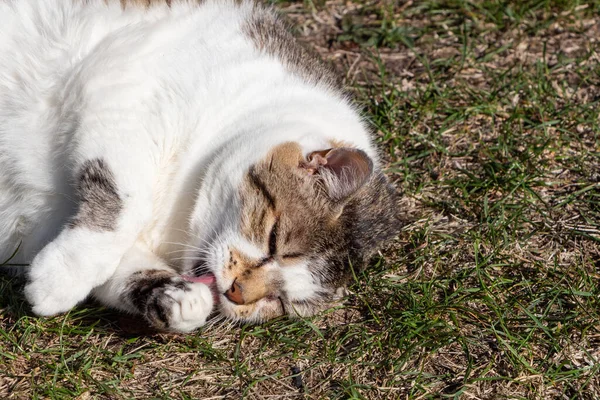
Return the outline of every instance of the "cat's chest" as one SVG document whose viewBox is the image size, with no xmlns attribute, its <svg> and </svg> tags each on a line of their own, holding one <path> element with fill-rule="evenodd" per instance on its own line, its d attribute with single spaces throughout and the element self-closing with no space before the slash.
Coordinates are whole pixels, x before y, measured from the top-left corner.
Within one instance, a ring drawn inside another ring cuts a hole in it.
<svg viewBox="0 0 600 400">
<path fill-rule="evenodd" d="M 171 154 L 165 157 L 159 168 L 160 172 L 155 179 L 152 198 L 152 214 L 140 234 L 140 240 L 146 243 L 153 252 L 173 266 L 181 265 L 181 259 L 185 245 L 188 240 L 188 222 L 194 203 L 196 186 L 195 179 L 190 177 L 191 173 L 185 166 L 180 154 Z"/>
</svg>

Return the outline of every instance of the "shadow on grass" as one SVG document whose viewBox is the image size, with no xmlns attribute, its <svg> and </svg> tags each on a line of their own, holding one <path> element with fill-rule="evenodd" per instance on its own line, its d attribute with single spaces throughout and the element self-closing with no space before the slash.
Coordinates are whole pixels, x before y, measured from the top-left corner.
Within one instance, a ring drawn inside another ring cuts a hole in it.
<svg viewBox="0 0 600 400">
<path fill-rule="evenodd" d="M 23 290 L 25 283 L 25 279 L 20 277 L 14 277 L 0 273 L 0 308 L 2 315 L 12 315 L 17 318 L 24 316 L 31 316 L 33 315 L 29 306 L 24 296 Z"/>
<path fill-rule="evenodd" d="M 27 280 L 23 277 L 15 277 L 0 273 L 0 320 L 3 320 L 5 326 L 10 327 L 22 319 L 37 319 L 42 322 L 54 325 L 51 321 L 62 321 L 62 324 L 74 324 L 107 334 L 127 338 L 142 336 L 152 336 L 163 333 L 149 326 L 143 318 L 136 316 L 128 315 L 104 308 L 100 306 L 90 299 L 86 301 L 66 314 L 55 317 L 37 317 L 32 311 L 30 306 L 25 298 L 23 290 Z"/>
</svg>

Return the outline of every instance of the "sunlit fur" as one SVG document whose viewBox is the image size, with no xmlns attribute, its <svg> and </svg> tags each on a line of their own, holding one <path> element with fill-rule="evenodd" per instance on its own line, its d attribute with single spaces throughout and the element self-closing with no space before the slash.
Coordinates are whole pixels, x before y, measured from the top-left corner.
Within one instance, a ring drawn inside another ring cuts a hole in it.
<svg viewBox="0 0 600 400">
<path fill-rule="evenodd" d="M 335 300 L 338 287 L 345 284 L 352 257 L 361 263 L 381 241 L 393 235 L 392 200 L 391 191 L 381 173 L 377 155 L 360 114 L 317 63 L 287 36 L 274 13 L 249 1 L 152 1 L 150 7 L 123 6 L 121 1 L 17 0 L 0 2 L 0 251 L 0 262 L 21 247 L 13 262 L 31 262 L 26 293 L 35 313 L 49 315 L 67 311 L 91 294 L 106 305 L 131 312 L 139 312 L 121 297 L 131 274 L 149 269 L 190 273 L 211 271 L 216 275 L 221 312 L 231 318 L 258 321 L 285 313 L 309 315 Z M 357 192 L 354 200 L 328 214 L 326 198 L 315 194 L 309 205 L 311 230 L 333 218 L 337 224 L 357 233 L 346 255 L 305 240 L 316 233 L 306 232 L 297 239 L 310 249 L 292 260 L 276 260 L 260 267 L 271 284 L 262 298 L 252 298 L 251 304 L 235 306 L 222 296 L 235 279 L 226 267 L 233 248 L 252 261 L 265 254 L 265 229 L 249 233 L 247 223 L 263 207 L 251 198 L 258 195 L 248 184 L 248 173 L 255 167 L 286 206 L 278 211 L 282 224 L 297 225 L 304 211 L 298 207 L 317 186 L 315 177 L 298 180 L 298 188 L 290 181 L 273 182 L 299 172 L 288 164 L 268 179 L 268 164 L 276 148 L 291 142 L 298 160 L 341 143 L 350 148 L 361 149 L 372 162 L 374 172 L 364 190 Z M 117 218 L 102 229 L 81 224 L 65 226 L 79 208 L 75 182 L 88 160 L 100 160 L 110 175 L 120 199 Z M 190 330 L 202 324 L 212 309 L 212 302 L 203 291 L 205 307 L 197 310 L 198 320 L 177 321 L 172 330 Z M 327 261 L 333 258 L 344 273 L 330 273 Z M 352 226 L 351 219 L 364 221 Z M 295 199 L 292 193 L 304 193 Z"/>
</svg>

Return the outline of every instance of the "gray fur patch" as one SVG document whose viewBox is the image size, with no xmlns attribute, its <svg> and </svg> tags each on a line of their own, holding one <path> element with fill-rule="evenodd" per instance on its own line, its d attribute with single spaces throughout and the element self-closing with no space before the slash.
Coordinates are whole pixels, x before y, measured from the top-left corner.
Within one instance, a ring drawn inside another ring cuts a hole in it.
<svg viewBox="0 0 600 400">
<path fill-rule="evenodd" d="M 114 176 L 103 160 L 99 159 L 87 160 L 83 165 L 77 181 L 77 192 L 79 196 L 79 208 L 77 213 L 68 225 L 72 228 L 82 226 L 94 230 L 98 230 L 111 231 L 115 230 L 118 216 L 123 206 L 122 201 L 118 193 Z"/>
<path fill-rule="evenodd" d="M 168 291 L 179 290 L 188 291 L 190 283 L 181 279 L 173 272 L 162 270 L 143 270 L 135 273 L 129 277 L 125 291 L 121 295 L 122 300 L 133 306 L 146 320 L 153 327 L 159 329 L 167 329 L 171 326 L 172 308 L 175 300 L 167 294 Z"/>
<path fill-rule="evenodd" d="M 263 9 L 255 4 L 255 11 L 243 28 L 243 32 L 250 38 L 259 50 L 279 59 L 288 70 L 309 82 L 339 89 L 341 86 L 335 73 L 315 54 L 303 47 L 290 32 L 287 24 L 273 10 Z"/>
</svg>

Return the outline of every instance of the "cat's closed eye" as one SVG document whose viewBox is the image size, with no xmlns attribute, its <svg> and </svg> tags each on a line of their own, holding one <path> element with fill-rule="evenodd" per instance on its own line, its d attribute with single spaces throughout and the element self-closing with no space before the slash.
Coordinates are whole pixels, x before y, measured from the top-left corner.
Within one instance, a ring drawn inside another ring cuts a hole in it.
<svg viewBox="0 0 600 400">
<path fill-rule="evenodd" d="M 282 255 L 279 256 L 283 259 L 291 259 L 303 257 L 305 255 L 302 253 L 286 253 Z"/>
<path fill-rule="evenodd" d="M 277 238 L 279 223 L 279 217 L 276 217 L 268 237 L 268 243 L 269 255 L 270 257 L 274 257 L 276 255 L 277 251 Z"/>
</svg>

